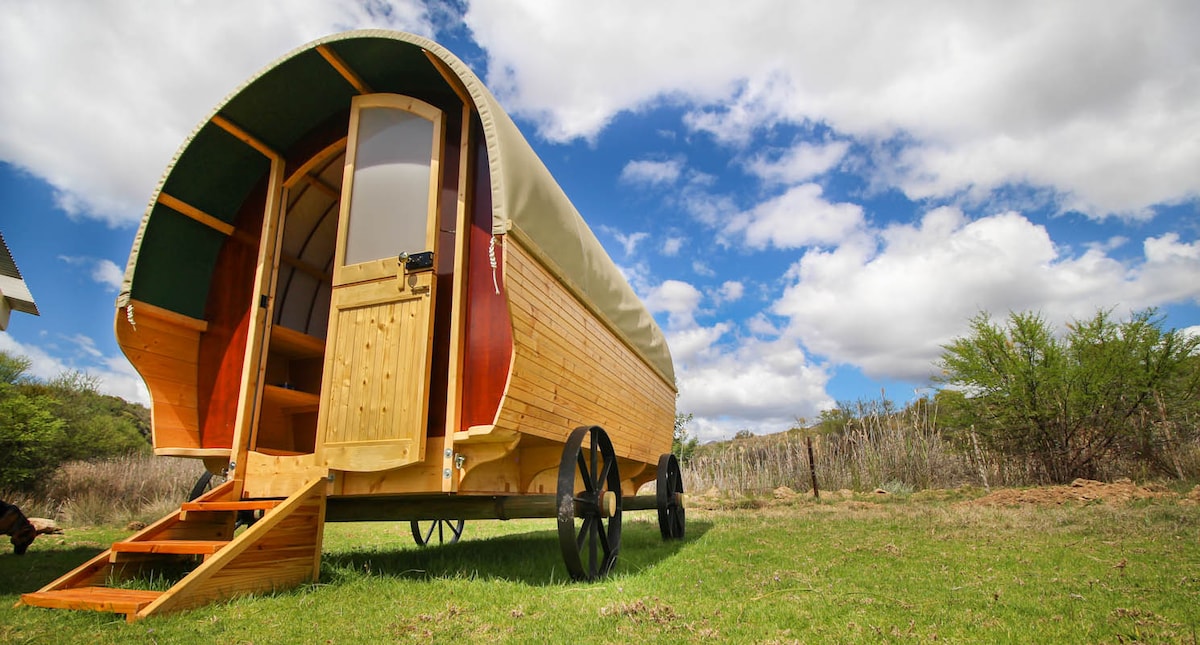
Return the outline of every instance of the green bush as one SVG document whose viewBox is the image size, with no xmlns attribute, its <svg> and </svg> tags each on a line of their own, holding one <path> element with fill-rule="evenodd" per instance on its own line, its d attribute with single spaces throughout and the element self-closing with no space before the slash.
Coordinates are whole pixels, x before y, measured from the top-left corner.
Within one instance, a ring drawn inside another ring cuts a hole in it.
<svg viewBox="0 0 1200 645">
<path fill-rule="evenodd" d="M 956 428 L 965 446 L 967 435 L 991 450 L 1036 462 L 1049 482 L 1064 483 L 1080 477 L 1095 478 L 1102 465 L 1114 459 L 1132 460 L 1161 475 L 1183 477 L 1179 448 L 1197 435 L 1196 421 L 1200 408 L 1200 338 L 1162 328 L 1162 319 L 1152 310 L 1134 313 L 1128 321 L 1116 321 L 1104 310 L 1087 320 L 1073 322 L 1062 337 L 1037 313 L 1012 313 L 1004 325 L 995 324 L 985 312 L 972 319 L 970 333 L 944 347 L 941 382 L 950 387 L 938 396 L 948 426 Z"/>
<path fill-rule="evenodd" d="M 0 454 L 6 457 L 0 464 L 0 489 L 18 491 L 34 489 L 58 465 L 67 461 L 99 459 L 150 452 L 149 433 L 149 414 L 145 407 L 98 393 L 96 378 L 76 371 L 65 372 L 48 383 L 40 382 L 28 375 L 30 360 L 0 352 Z"/>
</svg>

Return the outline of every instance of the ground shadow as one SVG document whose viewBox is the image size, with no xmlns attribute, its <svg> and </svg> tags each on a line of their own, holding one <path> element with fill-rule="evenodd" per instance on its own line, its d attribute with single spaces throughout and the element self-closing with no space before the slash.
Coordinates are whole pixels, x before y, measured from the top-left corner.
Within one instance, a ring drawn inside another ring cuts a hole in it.
<svg viewBox="0 0 1200 645">
<path fill-rule="evenodd" d="M 327 552 L 322 557 L 321 583 L 336 584 L 353 572 L 355 576 L 365 571 L 373 575 L 420 579 L 473 578 L 514 581 L 536 586 L 562 584 L 570 581 L 563 562 L 557 530 L 540 530 L 416 549 Z M 710 529 L 711 522 L 690 521 L 684 540 L 663 541 L 656 522 L 627 522 L 623 525 L 620 552 L 614 573 L 641 571 L 675 555 Z"/>
<path fill-rule="evenodd" d="M 52 545 L 41 549 L 36 541 L 27 553 L 19 556 L 8 552 L 0 552 L 0 595 L 17 594 L 32 592 L 37 590 L 104 551 L 106 547 L 88 547 L 78 546 L 63 548 Z"/>
</svg>

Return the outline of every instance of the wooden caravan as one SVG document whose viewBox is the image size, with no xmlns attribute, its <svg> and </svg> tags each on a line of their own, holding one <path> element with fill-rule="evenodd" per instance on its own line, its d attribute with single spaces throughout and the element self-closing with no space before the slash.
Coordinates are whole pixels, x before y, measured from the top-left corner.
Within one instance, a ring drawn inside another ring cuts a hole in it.
<svg viewBox="0 0 1200 645">
<path fill-rule="evenodd" d="M 684 524 L 678 465 L 670 455 L 676 394 L 671 358 L 660 330 L 532 149 L 480 80 L 453 54 L 425 38 L 396 32 L 358 31 L 325 38 L 286 55 L 233 93 L 193 133 L 164 174 L 134 242 L 116 315 L 116 338 L 151 390 L 155 453 L 201 459 L 210 471 L 228 473 L 229 483 L 23 601 L 35 605 L 106 608 L 135 617 L 240 593 L 312 579 L 317 575 L 323 522 L 342 520 L 434 520 L 457 536 L 464 518 L 557 517 L 567 567 L 577 579 L 604 575 L 617 559 L 622 511 L 657 508 L 664 537 L 681 537 Z M 142 569 L 154 553 L 188 553 L 206 560 L 162 599 L 114 591 L 110 600 L 96 583 L 132 562 Z M 264 541 L 283 555 L 261 558 L 258 577 L 236 559 L 248 540 Z M 235 535 L 233 514 L 254 508 L 264 515 L 258 523 Z M 635 496 L 640 485 L 658 479 L 656 496 Z"/>
</svg>

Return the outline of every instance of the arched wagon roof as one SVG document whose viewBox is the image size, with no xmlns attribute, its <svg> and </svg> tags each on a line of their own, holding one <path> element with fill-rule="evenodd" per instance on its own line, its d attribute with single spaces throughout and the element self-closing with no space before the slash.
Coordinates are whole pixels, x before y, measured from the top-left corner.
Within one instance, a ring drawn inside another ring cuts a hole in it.
<svg viewBox="0 0 1200 645">
<path fill-rule="evenodd" d="M 445 98 L 445 105 L 458 105 L 457 95 L 430 57 L 436 58 L 457 80 L 472 102 L 484 132 L 491 179 L 493 234 L 516 234 L 586 304 L 669 382 L 674 383 L 672 361 L 662 332 L 537 155 L 482 81 L 457 57 L 433 41 L 404 32 L 365 30 L 333 35 L 302 46 L 280 58 L 232 93 L 195 129 L 166 170 L 136 235 L 117 306 L 122 307 L 135 299 L 195 318 L 203 318 L 216 259 L 225 236 L 164 204 L 163 195 L 192 206 L 229 225 L 250 192 L 267 176 L 271 161 L 220 125 L 231 123 L 273 151 L 288 152 L 312 129 L 348 108 L 351 98 L 361 92 L 334 65 L 342 62 L 373 92 L 392 92 Z"/>
</svg>

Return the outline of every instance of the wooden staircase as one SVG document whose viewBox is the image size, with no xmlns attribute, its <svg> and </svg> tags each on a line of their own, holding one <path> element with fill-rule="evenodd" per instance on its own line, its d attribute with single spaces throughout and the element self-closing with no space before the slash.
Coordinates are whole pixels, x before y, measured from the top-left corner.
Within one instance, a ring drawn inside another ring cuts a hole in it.
<svg viewBox="0 0 1200 645">
<path fill-rule="evenodd" d="M 18 605 L 65 609 L 92 610 L 125 614 L 129 623 L 153 614 L 182 610 L 245 594 L 291 587 L 318 579 L 325 511 L 325 478 L 312 480 L 285 500 L 236 500 L 236 482 L 231 481 L 122 541 L 38 591 L 22 595 Z M 164 592 L 121 588 L 123 582 L 191 565 L 196 566 Z M 235 537 L 235 518 L 238 511 L 263 511 L 263 517 Z"/>
</svg>

